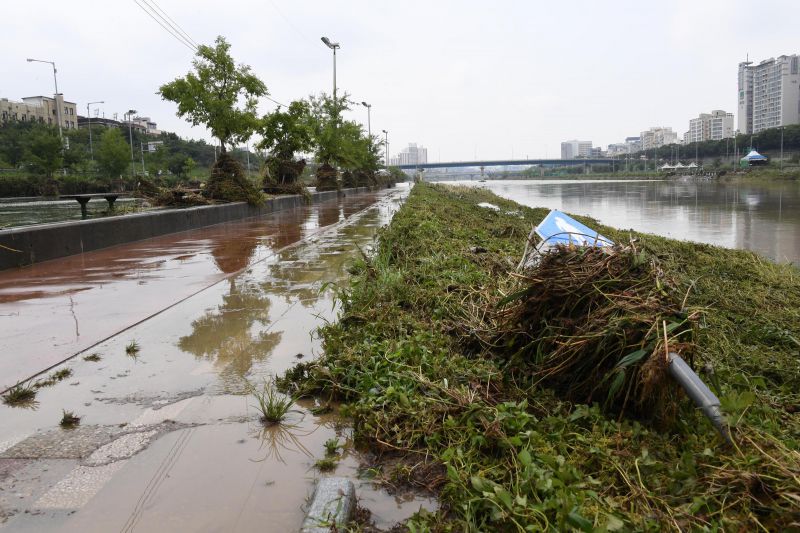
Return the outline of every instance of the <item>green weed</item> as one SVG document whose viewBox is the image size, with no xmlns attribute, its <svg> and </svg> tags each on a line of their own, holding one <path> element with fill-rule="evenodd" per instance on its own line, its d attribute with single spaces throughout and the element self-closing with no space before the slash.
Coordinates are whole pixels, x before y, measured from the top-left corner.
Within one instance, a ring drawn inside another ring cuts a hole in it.
<svg viewBox="0 0 800 533">
<path fill-rule="evenodd" d="M 81 417 L 77 416 L 71 411 L 62 410 L 62 418 L 60 422 L 60 426 L 67 428 L 71 428 L 76 426 L 80 424 Z"/>
<path fill-rule="evenodd" d="M 284 420 L 294 404 L 294 399 L 278 391 L 273 379 L 264 380 L 261 389 L 257 389 L 251 384 L 249 384 L 250 394 L 257 399 L 257 403 L 256 407 L 261 414 L 261 420 L 268 425 L 280 423 Z"/>
<path fill-rule="evenodd" d="M 31 404 L 35 400 L 36 394 L 36 388 L 26 383 L 18 383 L 13 387 L 11 388 L 2 395 L 3 402 L 7 405 L 12 406 L 19 406 Z"/>
<path fill-rule="evenodd" d="M 125 349 L 126 355 L 134 358 L 138 356 L 140 350 L 140 346 L 136 340 L 132 340 L 126 345 Z"/>
<path fill-rule="evenodd" d="M 325 450 L 327 456 L 334 456 L 338 453 L 338 449 L 342 446 L 339 442 L 338 438 L 332 438 L 327 440 L 324 444 Z"/>
<path fill-rule="evenodd" d="M 89 362 L 97 362 L 101 360 L 101 356 L 97 353 L 93 353 L 91 354 L 83 357 L 83 360 Z"/>
<path fill-rule="evenodd" d="M 326 457 L 316 461 L 315 466 L 318 469 L 323 472 L 329 472 L 335 470 L 338 465 L 338 458 L 334 457 Z"/>
</svg>

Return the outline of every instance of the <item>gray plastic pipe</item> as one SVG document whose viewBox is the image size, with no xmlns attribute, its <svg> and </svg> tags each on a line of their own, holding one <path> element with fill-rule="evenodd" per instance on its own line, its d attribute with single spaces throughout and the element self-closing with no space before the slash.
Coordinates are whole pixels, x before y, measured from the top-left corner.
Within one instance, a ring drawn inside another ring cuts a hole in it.
<svg viewBox="0 0 800 533">
<path fill-rule="evenodd" d="M 730 437 L 720 409 L 720 401 L 684 360 L 677 354 L 669 352 L 669 371 L 671 376 L 680 384 L 687 394 L 700 409 L 725 440 L 730 442 Z"/>
</svg>

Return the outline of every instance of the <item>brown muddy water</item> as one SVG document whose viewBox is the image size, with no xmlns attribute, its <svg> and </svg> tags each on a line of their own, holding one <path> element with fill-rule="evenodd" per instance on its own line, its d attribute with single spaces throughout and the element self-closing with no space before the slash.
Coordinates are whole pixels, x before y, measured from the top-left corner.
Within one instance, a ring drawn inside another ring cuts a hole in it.
<svg viewBox="0 0 800 533">
<path fill-rule="evenodd" d="M 132 314 L 105 318 L 101 312 L 80 322 L 83 330 L 92 331 L 95 322 L 106 327 L 163 309 L 159 314 L 111 337 L 56 368 L 72 370 L 72 375 L 55 385 L 39 389 L 35 403 L 26 407 L 0 406 L 0 531 L 297 531 L 305 505 L 320 474 L 313 464 L 325 455 L 324 442 L 331 438 L 348 443 L 351 433 L 334 414 L 315 416 L 309 403 L 297 404 L 284 424 L 265 428 L 253 406 L 256 401 L 246 393 L 248 383 L 258 383 L 320 353 L 320 342 L 312 332 L 337 315 L 332 293 L 320 290 L 325 283 L 344 281 L 348 263 L 373 244 L 376 230 L 389 221 L 409 190 L 400 189 L 308 207 L 267 220 L 252 220 L 173 239 L 172 249 L 167 241 L 140 243 L 121 256 L 131 268 L 98 284 L 80 277 L 78 264 L 68 268 L 62 283 L 43 281 L 58 276 L 57 268 L 42 271 L 38 294 L 2 305 L 38 304 L 47 299 L 64 285 L 87 286 L 80 294 L 96 294 L 80 303 L 85 309 L 120 299 L 117 310 L 123 314 L 131 301 Z M 359 454 L 347 446 L 334 473 L 354 478 L 361 505 L 371 510 L 378 526 L 385 528 L 423 508 L 435 509 L 436 501 L 414 494 L 387 494 L 364 477 Z M 64 408 L 82 417 L 79 427 L 69 430 L 58 426 Z M 125 346 L 134 339 L 141 347 L 135 357 L 126 355 Z M 96 272 L 103 272 L 101 259 L 85 263 Z M 102 298 L 104 287 L 120 284 L 111 297 Z M 72 321 L 72 313 L 54 309 L 62 321 Z M 172 286 L 191 283 L 184 293 L 176 293 Z M 186 299 L 164 310 L 164 302 Z M 99 362 L 83 359 L 97 353 Z M 150 297 L 136 295 L 141 286 Z M 141 265 L 159 263 L 150 270 Z M 161 264 L 158 250 L 167 257 Z"/>
<path fill-rule="evenodd" d="M 785 180 L 755 182 L 691 179 L 647 180 L 543 180 L 491 180 L 484 183 L 464 181 L 458 184 L 486 187 L 496 194 L 531 207 L 544 207 L 596 218 L 602 223 L 619 228 L 628 228 L 673 238 L 755 251 L 775 261 L 800 264 L 800 182 Z"/>
<path fill-rule="evenodd" d="M 274 261 L 278 250 L 308 238 L 316 232 L 371 205 L 378 197 L 372 193 L 365 193 L 317 204 L 284 210 L 273 214 L 145 240 L 36 264 L 25 268 L 0 271 L 0 386 L 0 390 L 64 360 L 184 299 L 259 261 Z"/>
</svg>

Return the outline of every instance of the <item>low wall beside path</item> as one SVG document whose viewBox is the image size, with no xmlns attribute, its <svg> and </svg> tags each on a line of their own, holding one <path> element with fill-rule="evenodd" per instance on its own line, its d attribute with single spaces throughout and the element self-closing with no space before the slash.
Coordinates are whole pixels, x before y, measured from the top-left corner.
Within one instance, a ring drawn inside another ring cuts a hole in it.
<svg viewBox="0 0 800 533">
<path fill-rule="evenodd" d="M 0 270 L 25 266 L 40 262 L 158 236 L 262 215 L 303 205 L 306 201 L 301 195 L 290 195 L 267 199 L 264 205 L 256 207 L 243 202 L 163 210 L 77 221 L 64 222 L 0 230 Z M 312 203 L 334 199 L 340 194 L 368 192 L 369 188 L 362 187 L 336 191 L 314 192 L 310 194 Z"/>
</svg>

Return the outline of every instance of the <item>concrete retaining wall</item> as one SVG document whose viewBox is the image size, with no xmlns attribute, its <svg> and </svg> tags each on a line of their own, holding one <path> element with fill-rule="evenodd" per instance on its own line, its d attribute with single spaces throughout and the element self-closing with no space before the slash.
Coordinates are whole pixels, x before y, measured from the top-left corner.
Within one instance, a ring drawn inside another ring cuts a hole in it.
<svg viewBox="0 0 800 533">
<path fill-rule="evenodd" d="M 262 207 L 254 207 L 243 202 L 178 209 L 172 209 L 88 220 L 66 222 L 0 230 L 0 270 L 24 266 L 40 262 L 158 236 L 266 214 L 302 205 L 305 201 L 301 196 L 293 195 L 268 199 Z M 313 203 L 334 199 L 340 194 L 336 191 L 310 193 Z M 368 192 L 370 188 L 363 187 L 343 190 L 344 194 Z"/>
</svg>

